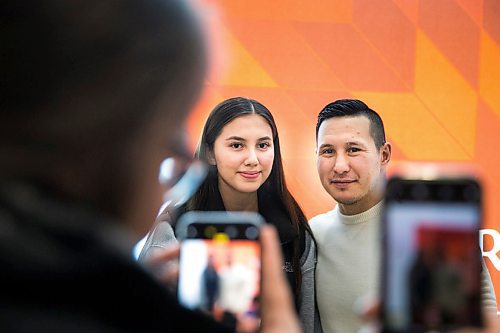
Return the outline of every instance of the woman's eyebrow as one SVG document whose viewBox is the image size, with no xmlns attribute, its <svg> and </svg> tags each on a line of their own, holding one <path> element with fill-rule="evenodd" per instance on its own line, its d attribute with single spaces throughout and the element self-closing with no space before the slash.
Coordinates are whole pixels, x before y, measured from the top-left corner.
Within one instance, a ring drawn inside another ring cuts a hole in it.
<svg viewBox="0 0 500 333">
<path fill-rule="evenodd" d="M 231 136 L 225 139 L 226 141 L 233 140 L 241 141 L 245 141 L 247 140 L 243 138 L 238 136 Z"/>
</svg>

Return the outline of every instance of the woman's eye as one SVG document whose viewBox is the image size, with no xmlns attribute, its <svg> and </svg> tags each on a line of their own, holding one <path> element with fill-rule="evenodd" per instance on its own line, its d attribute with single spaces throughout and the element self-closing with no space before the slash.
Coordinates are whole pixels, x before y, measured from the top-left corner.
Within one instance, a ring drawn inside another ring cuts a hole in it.
<svg viewBox="0 0 500 333">
<path fill-rule="evenodd" d="M 262 142 L 264 143 L 259 143 L 258 146 L 258 148 L 263 149 L 269 148 L 271 146 L 270 143 L 266 142 Z"/>
<path fill-rule="evenodd" d="M 243 147 L 244 146 L 240 143 L 234 142 L 236 143 L 232 143 L 231 142 L 230 147 L 237 149 L 239 149 Z"/>
</svg>

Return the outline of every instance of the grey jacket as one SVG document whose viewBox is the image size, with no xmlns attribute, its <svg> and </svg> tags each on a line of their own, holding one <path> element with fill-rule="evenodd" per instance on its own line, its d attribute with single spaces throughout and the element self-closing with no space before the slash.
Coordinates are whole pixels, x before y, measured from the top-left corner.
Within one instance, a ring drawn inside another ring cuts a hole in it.
<svg viewBox="0 0 500 333">
<path fill-rule="evenodd" d="M 317 259 L 316 256 L 316 248 L 315 243 L 309 233 L 306 233 L 305 243 L 305 249 L 300 261 L 302 273 L 302 279 L 300 304 L 299 315 L 305 333 L 321 333 L 322 331 L 321 323 L 318 309 L 316 305 L 315 278 L 315 271 Z"/>
</svg>

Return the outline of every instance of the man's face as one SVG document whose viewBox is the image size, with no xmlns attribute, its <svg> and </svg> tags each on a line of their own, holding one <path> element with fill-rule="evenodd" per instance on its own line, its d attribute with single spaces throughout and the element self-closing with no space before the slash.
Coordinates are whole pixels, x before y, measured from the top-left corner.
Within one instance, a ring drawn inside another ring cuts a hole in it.
<svg viewBox="0 0 500 333">
<path fill-rule="evenodd" d="M 321 125 L 318 132 L 317 147 L 317 170 L 324 189 L 339 203 L 340 211 L 346 215 L 358 214 L 367 210 L 372 207 L 382 199 L 385 179 L 385 168 L 390 159 L 391 150 L 388 142 L 378 150 L 370 133 L 370 122 L 368 118 L 363 116 L 354 117 L 336 117 L 325 120 Z"/>
</svg>

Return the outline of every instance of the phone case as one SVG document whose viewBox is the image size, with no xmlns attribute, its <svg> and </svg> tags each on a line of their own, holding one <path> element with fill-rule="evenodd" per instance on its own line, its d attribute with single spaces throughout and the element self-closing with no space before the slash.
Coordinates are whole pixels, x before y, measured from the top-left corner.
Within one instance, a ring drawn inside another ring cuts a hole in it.
<svg viewBox="0 0 500 333">
<path fill-rule="evenodd" d="M 265 222 L 258 213 L 234 212 L 188 212 L 181 217 L 176 228 L 181 243 L 178 295 L 181 304 L 189 308 L 201 310 L 228 327 L 245 327 L 245 331 L 251 332 L 258 331 L 260 324 L 260 270 L 261 262 L 260 258 L 259 225 Z"/>
<path fill-rule="evenodd" d="M 482 221 L 481 190 L 479 183 L 474 177 L 462 176 L 454 177 L 414 178 L 394 177 L 389 180 L 387 185 L 382 226 L 383 243 L 382 292 L 382 331 L 394 333 L 419 332 L 444 332 L 462 327 L 482 327 L 480 296 L 481 255 L 479 247 L 479 229 Z"/>
</svg>

